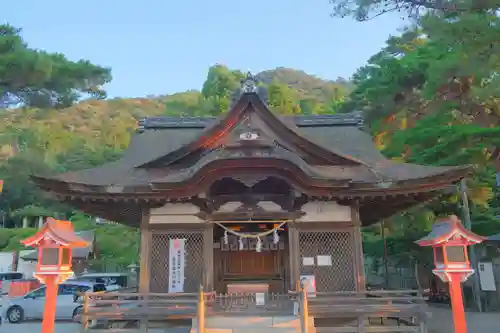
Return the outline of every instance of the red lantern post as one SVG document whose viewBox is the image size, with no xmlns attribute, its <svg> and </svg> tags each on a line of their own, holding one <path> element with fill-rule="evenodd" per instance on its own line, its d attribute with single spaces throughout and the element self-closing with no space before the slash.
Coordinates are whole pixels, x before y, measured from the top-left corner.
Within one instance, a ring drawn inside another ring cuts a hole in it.
<svg viewBox="0 0 500 333">
<path fill-rule="evenodd" d="M 466 281 L 475 271 L 471 267 L 468 255 L 467 246 L 480 243 L 486 238 L 477 235 L 466 229 L 454 214 L 448 218 L 441 220 L 434 224 L 433 229 L 429 235 L 415 242 L 421 246 L 429 246 L 433 248 L 435 269 L 432 271 L 444 282 L 449 282 L 449 288 L 453 315 L 454 329 L 454 333 L 466 333 L 467 331 L 464 307 L 463 303 L 461 283 Z"/>
<path fill-rule="evenodd" d="M 75 235 L 73 225 L 70 221 L 57 220 L 50 218 L 36 234 L 20 242 L 26 246 L 38 248 L 38 261 L 35 273 L 35 277 L 46 285 L 46 294 L 42 327 L 42 333 L 54 333 L 54 328 L 57 295 L 58 293 L 58 285 L 66 280 L 73 275 L 71 264 L 72 260 L 72 248 L 88 246 L 87 242 Z"/>
</svg>

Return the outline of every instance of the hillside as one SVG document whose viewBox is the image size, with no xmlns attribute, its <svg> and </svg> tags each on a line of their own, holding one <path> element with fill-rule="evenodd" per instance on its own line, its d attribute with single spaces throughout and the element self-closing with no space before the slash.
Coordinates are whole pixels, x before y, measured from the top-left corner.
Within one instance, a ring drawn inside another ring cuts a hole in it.
<svg viewBox="0 0 500 333">
<path fill-rule="evenodd" d="M 257 74 L 257 78 L 262 82 L 266 84 L 270 84 L 275 80 L 287 85 L 297 91 L 301 99 L 310 98 L 325 102 L 332 98 L 337 92 L 339 90 L 345 94 L 353 87 L 344 78 L 339 78 L 335 81 L 324 80 L 312 75 L 307 74 L 303 71 L 281 67 L 271 70 L 263 71 Z"/>
<path fill-rule="evenodd" d="M 28 147 L 35 147 L 48 149 L 55 154 L 63 153 L 71 149 L 76 149 L 84 140 L 86 148 L 106 146 L 118 149 L 125 148 L 130 138 L 130 133 L 135 128 L 137 119 L 147 116 L 153 116 L 167 113 L 171 115 L 190 115 L 215 114 L 225 111 L 224 106 L 211 103 L 210 97 L 203 96 L 202 92 L 193 90 L 154 98 L 115 99 L 103 100 L 87 100 L 64 109 L 40 109 L 32 108 L 16 109 L 4 113 L 4 122 L 0 124 L 0 155 L 4 160 L 15 155 L 18 151 Z M 281 84 L 290 88 L 289 93 L 294 96 L 292 103 L 297 104 L 303 99 L 313 99 L 319 103 L 323 103 L 332 98 L 334 89 L 342 86 L 332 82 L 322 80 L 298 70 L 279 68 L 257 74 L 266 85 Z M 220 77 L 212 78 L 212 83 L 209 76 L 203 87 L 212 85 L 217 86 Z M 225 70 L 227 75 L 231 75 L 232 71 L 220 65 L 216 67 Z M 40 141 L 44 142 L 40 147 Z"/>
</svg>

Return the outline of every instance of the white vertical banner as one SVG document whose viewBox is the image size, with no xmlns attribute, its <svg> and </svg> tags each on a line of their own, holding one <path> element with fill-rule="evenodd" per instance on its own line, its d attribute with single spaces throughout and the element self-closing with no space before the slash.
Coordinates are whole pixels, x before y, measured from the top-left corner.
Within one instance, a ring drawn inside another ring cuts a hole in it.
<svg viewBox="0 0 500 333">
<path fill-rule="evenodd" d="M 186 239 L 169 239 L 169 274 L 168 293 L 178 293 L 184 291 L 184 286 L 185 258 L 185 243 Z"/>
</svg>

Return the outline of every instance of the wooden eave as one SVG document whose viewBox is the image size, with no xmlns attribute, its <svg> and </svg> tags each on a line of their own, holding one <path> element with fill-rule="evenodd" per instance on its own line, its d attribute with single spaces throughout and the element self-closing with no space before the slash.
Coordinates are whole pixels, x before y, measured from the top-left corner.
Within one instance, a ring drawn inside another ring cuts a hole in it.
<svg viewBox="0 0 500 333">
<path fill-rule="evenodd" d="M 81 210 L 97 216 L 101 216 L 109 220 L 119 222 L 131 226 L 138 226 L 144 211 L 154 207 L 159 207 L 163 205 L 167 202 L 195 202 L 203 200 L 197 197 L 186 198 L 173 201 L 161 196 L 138 198 L 133 196 L 120 198 L 108 196 L 77 197 L 69 195 L 57 194 L 58 199 L 74 206 Z M 353 205 L 359 207 L 361 219 L 365 226 L 375 223 L 382 219 L 387 218 L 410 207 L 421 204 L 424 204 L 442 194 L 443 187 L 426 192 L 399 194 L 387 194 L 384 196 L 375 196 L 371 195 L 359 196 L 312 196 L 307 198 L 303 197 L 298 199 L 302 204 L 310 200 L 324 200 L 328 201 L 333 200 L 346 205 Z M 200 215 L 200 218 L 205 218 L 209 220 L 221 220 L 236 219 L 237 215 L 223 214 L 212 214 L 213 210 L 209 209 L 204 215 Z M 288 218 L 293 219 L 295 213 L 299 213 L 298 207 L 292 208 L 290 214 L 282 215 L 268 215 L 269 218 Z M 264 215 L 258 217 L 264 217 Z"/>
<path fill-rule="evenodd" d="M 244 212 L 218 212 L 210 213 L 200 212 L 197 217 L 207 221 L 223 222 L 228 223 L 232 222 L 236 223 L 241 222 L 246 222 L 257 221 L 261 222 L 264 220 L 278 221 L 279 220 L 294 220 L 299 218 L 305 214 L 305 213 L 299 211 L 293 212 L 281 212 L 259 212 L 255 214 Z"/>
<path fill-rule="evenodd" d="M 223 160 L 216 161 L 198 172 L 185 182 L 175 183 L 153 183 L 116 189 L 109 186 L 97 186 L 75 183 L 68 183 L 50 178 L 33 177 L 33 181 L 41 188 L 46 191 L 72 197 L 92 200 L 94 198 L 112 198 L 116 200 L 149 200 L 159 198 L 174 200 L 196 196 L 207 191 L 216 179 L 233 176 L 237 173 L 252 175 L 263 175 L 280 178 L 290 183 L 291 186 L 309 196 L 328 197 L 351 197 L 382 196 L 426 192 L 444 188 L 467 176 L 470 171 L 469 167 L 455 168 L 445 173 L 423 178 L 395 182 L 387 188 L 381 188 L 378 183 L 357 183 L 346 180 L 328 180 L 310 177 L 292 163 L 270 159 L 263 165 L 257 165 L 253 163 L 252 167 L 248 167 L 248 163 L 228 165 L 227 161 Z"/>
</svg>

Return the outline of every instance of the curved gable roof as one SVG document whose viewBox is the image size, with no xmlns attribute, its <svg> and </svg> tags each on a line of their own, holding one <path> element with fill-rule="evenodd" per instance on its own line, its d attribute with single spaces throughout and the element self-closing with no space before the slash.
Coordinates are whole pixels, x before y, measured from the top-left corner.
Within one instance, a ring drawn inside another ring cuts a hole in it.
<svg viewBox="0 0 500 333">
<path fill-rule="evenodd" d="M 167 147 L 163 147 L 163 153 L 158 154 L 158 156 L 145 163 L 136 165 L 136 167 L 148 167 L 161 160 L 162 164 L 166 166 L 193 153 L 202 148 L 208 147 L 214 142 L 227 134 L 242 121 L 244 114 L 255 112 L 275 131 L 287 136 L 288 142 L 300 142 L 301 147 L 313 152 L 317 152 L 326 160 L 334 160 L 340 157 L 356 164 L 365 164 L 363 160 L 355 158 L 352 156 L 343 152 L 330 144 L 324 144 L 302 134 L 299 130 L 296 122 L 301 120 L 304 124 L 304 118 L 295 120 L 290 124 L 287 124 L 285 119 L 271 112 L 267 105 L 255 91 L 241 94 L 237 102 L 230 108 L 229 112 L 223 114 L 217 119 L 211 118 L 212 121 L 207 121 L 207 126 L 193 137 L 189 143 L 182 145 L 175 149 L 171 150 Z M 200 123 L 193 120 L 193 126 Z"/>
</svg>

